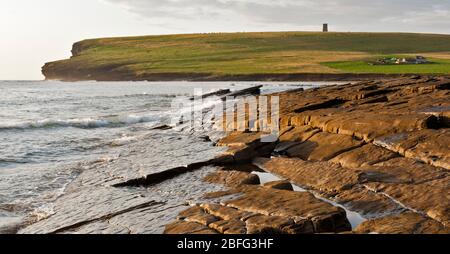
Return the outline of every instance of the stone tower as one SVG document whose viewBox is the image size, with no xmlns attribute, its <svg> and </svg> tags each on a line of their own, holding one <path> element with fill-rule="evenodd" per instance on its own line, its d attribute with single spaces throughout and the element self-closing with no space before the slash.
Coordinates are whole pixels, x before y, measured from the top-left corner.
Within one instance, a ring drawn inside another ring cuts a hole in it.
<svg viewBox="0 0 450 254">
<path fill-rule="evenodd" d="M 323 32 L 328 32 L 328 24 L 326 23 L 324 24 L 323 25 Z"/>
</svg>

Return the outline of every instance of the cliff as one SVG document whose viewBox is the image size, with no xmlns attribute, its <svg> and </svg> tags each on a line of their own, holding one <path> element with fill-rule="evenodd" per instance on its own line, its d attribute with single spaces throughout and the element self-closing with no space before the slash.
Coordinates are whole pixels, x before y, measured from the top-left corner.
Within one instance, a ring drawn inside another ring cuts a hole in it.
<svg viewBox="0 0 450 254">
<path fill-rule="evenodd" d="M 284 81 L 307 80 L 353 80 L 394 77 L 404 74 L 450 74 L 450 35 L 391 33 L 326 33 L 304 32 L 194 34 L 92 39 L 74 43 L 72 51 L 72 57 L 69 59 L 46 63 L 41 70 L 47 80 L 77 81 L 82 80 L 115 81 L 137 81 L 144 80 L 157 81 L 178 80 L 201 81 L 234 80 L 275 80 Z M 423 54 L 432 58 L 434 64 L 410 66 L 373 66 L 361 64 L 374 58 L 389 55 L 413 55 Z M 345 63 L 335 69 L 331 63 Z"/>
</svg>

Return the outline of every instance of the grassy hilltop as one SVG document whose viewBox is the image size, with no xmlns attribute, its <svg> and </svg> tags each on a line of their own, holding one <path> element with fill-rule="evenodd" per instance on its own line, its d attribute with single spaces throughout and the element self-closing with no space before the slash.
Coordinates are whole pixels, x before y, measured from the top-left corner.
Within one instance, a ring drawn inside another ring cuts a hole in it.
<svg viewBox="0 0 450 254">
<path fill-rule="evenodd" d="M 43 73 L 49 78 L 60 78 L 69 77 L 84 79 L 100 79 L 109 75 L 114 79 L 139 79 L 158 74 L 208 74 L 219 75 L 277 74 L 318 73 L 362 73 L 385 74 L 405 74 L 409 73 L 450 74 L 450 35 L 398 33 L 330 33 L 308 32 L 267 32 L 265 33 L 230 33 L 151 36 L 95 39 L 82 41 L 75 44 L 72 52 L 74 56 L 70 59 L 49 63 L 44 66 Z M 387 55 L 412 56 L 417 54 L 424 55 L 430 59 L 433 63 L 421 65 L 389 66 L 371 66 L 367 62 Z"/>
</svg>

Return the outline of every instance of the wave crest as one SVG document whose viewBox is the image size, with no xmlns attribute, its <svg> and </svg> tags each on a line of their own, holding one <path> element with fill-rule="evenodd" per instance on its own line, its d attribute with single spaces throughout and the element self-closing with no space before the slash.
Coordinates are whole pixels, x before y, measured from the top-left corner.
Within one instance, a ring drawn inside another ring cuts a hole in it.
<svg viewBox="0 0 450 254">
<path fill-rule="evenodd" d="M 63 127 L 88 128 L 114 127 L 125 125 L 129 125 L 141 123 L 153 122 L 159 119 L 159 115 L 126 115 L 128 116 L 123 116 L 100 118 L 77 118 L 64 120 L 62 119 L 47 119 L 35 121 L 31 121 L 18 123 L 12 123 L 0 124 L 0 130 L 23 129 L 33 129 L 42 128 Z"/>
</svg>

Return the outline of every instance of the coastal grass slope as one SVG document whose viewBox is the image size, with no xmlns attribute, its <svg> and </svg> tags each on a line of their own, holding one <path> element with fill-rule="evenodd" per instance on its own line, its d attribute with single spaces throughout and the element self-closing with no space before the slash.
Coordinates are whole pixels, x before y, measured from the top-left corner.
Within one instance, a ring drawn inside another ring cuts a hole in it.
<svg viewBox="0 0 450 254">
<path fill-rule="evenodd" d="M 191 77 L 209 75 L 221 76 L 228 75 L 254 75 L 318 73 L 323 74 L 356 73 L 389 74 L 404 74 L 408 73 L 427 74 L 450 74 L 450 35 L 399 33 L 330 33 L 308 32 L 265 32 L 263 33 L 223 33 L 171 35 L 92 39 L 75 43 L 72 51 L 73 55 L 70 59 L 47 63 L 43 68 L 43 74 L 49 79 L 84 80 L 88 79 L 105 80 L 143 80 L 160 75 L 173 75 L 177 77 Z M 371 66 L 365 62 L 387 55 L 420 55 L 432 58 L 432 63 L 414 66 Z"/>
</svg>

